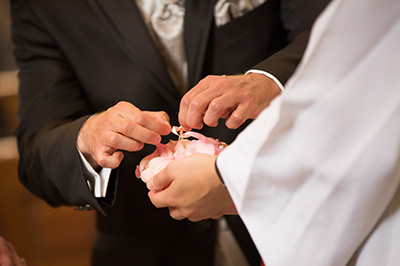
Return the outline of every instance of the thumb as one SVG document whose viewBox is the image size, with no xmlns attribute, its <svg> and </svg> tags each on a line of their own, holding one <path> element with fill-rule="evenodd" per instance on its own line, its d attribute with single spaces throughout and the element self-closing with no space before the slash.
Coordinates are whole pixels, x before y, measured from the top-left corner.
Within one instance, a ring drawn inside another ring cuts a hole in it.
<svg viewBox="0 0 400 266">
<path fill-rule="evenodd" d="M 147 182 L 147 188 L 151 191 L 149 191 L 148 195 L 153 205 L 157 207 L 158 208 L 169 207 L 170 205 L 170 201 L 168 200 L 168 196 L 169 192 L 168 188 L 172 181 L 168 176 L 165 170 L 163 170 Z"/>
<path fill-rule="evenodd" d="M 164 169 L 152 177 L 147 183 L 147 188 L 152 191 L 158 191 L 166 189 L 172 182 L 173 180 L 173 178 L 166 173 L 168 172 Z"/>
</svg>

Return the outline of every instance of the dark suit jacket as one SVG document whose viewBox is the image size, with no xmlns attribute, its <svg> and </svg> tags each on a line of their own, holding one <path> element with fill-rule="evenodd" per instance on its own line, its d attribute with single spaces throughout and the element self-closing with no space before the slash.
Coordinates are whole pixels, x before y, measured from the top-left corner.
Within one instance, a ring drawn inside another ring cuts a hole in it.
<svg viewBox="0 0 400 266">
<path fill-rule="evenodd" d="M 167 209 L 157 209 L 150 204 L 144 183 L 134 177 L 134 169 L 141 159 L 155 148 L 147 145 L 141 152 L 127 153 L 120 167 L 112 172 L 107 198 L 95 199 L 86 182 L 84 169 L 75 146 L 77 133 L 84 122 L 91 114 L 105 110 L 120 101 L 128 101 L 143 110 L 164 110 L 170 115 L 172 125 L 178 125 L 177 116 L 181 95 L 169 76 L 164 62 L 152 40 L 133 0 L 87 0 L 77 1 L 11 0 L 12 34 L 16 57 L 19 68 L 20 90 L 19 126 L 16 132 L 20 154 L 19 175 L 21 182 L 33 193 L 47 201 L 50 205 L 91 206 L 98 210 L 97 235 L 94 251 L 94 265 L 212 265 L 215 236 L 215 221 L 193 222 L 172 220 Z M 215 28 L 213 22 L 214 0 L 186 0 L 185 44 L 189 70 L 189 87 L 193 86 L 202 78 L 209 74 L 232 74 L 241 73 L 253 67 L 268 71 L 285 83 L 297 66 L 305 47 L 312 22 L 328 1 L 308 0 L 285 1 L 271 0 L 249 13 L 219 28 Z M 230 143 L 240 130 L 228 130 L 222 125 L 217 128 L 205 128 L 202 133 Z M 249 252 L 250 257 L 257 254 Z"/>
</svg>

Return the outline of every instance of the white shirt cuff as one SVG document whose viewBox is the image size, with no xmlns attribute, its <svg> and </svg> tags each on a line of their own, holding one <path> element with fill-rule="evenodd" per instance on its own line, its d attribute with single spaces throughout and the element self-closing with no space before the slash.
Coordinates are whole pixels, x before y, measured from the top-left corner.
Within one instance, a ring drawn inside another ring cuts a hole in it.
<svg viewBox="0 0 400 266">
<path fill-rule="evenodd" d="M 245 74 L 253 73 L 262 74 L 268 77 L 274 81 L 278 86 L 283 93 L 284 91 L 284 87 L 283 85 L 276 77 L 269 73 L 264 71 L 255 69 L 250 69 L 252 70 L 248 70 Z"/>
<path fill-rule="evenodd" d="M 91 177 L 89 178 L 93 178 L 92 184 L 88 178 L 87 182 L 90 189 L 94 194 L 95 197 L 105 197 L 106 195 L 108 184 L 109 179 L 111 174 L 111 168 L 103 168 L 99 171 L 101 172 L 96 172 L 93 168 L 88 162 L 80 151 L 78 150 L 80 156 L 87 170 L 90 173 Z"/>
</svg>

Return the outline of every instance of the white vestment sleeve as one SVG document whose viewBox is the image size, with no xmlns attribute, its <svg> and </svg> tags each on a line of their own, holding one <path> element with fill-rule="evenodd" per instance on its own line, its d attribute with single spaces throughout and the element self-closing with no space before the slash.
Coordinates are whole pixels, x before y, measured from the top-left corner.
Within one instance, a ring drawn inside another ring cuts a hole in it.
<svg viewBox="0 0 400 266">
<path fill-rule="evenodd" d="M 317 21 L 304 57 L 294 76 L 287 84 L 285 94 L 280 96 L 227 147 L 218 157 L 218 166 L 239 213 L 248 229 L 267 266 L 283 265 L 332 266 L 351 264 L 358 265 L 400 265 L 400 194 L 398 190 L 400 177 L 400 0 L 338 0 L 333 2 Z"/>
</svg>

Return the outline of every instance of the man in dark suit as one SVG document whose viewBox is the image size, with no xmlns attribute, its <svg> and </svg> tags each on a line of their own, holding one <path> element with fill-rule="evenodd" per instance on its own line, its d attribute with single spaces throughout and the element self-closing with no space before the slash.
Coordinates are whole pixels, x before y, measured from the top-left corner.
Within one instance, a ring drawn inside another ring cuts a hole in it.
<svg viewBox="0 0 400 266">
<path fill-rule="evenodd" d="M 178 125 L 178 110 L 182 93 L 167 70 L 167 65 L 144 21 L 134 0 L 96 0 L 68 1 L 12 0 L 11 4 L 12 36 L 19 70 L 20 90 L 19 126 L 16 132 L 20 154 L 19 175 L 21 182 L 32 192 L 54 206 L 64 205 L 75 206 L 81 210 L 94 209 L 98 210 L 96 239 L 93 254 L 93 265 L 213 265 L 216 230 L 215 221 L 196 223 L 171 219 L 167 210 L 156 210 L 148 199 L 146 185 L 134 178 L 135 166 L 155 148 L 152 144 L 168 142 L 170 125 Z M 213 14 L 215 0 L 188 0 L 184 2 L 185 13 L 183 38 L 187 63 L 187 88 L 191 88 L 208 75 L 226 75 L 242 73 L 250 69 L 266 71 L 284 84 L 295 69 L 304 51 L 312 22 L 329 1 L 286 1 L 270 0 L 246 14 L 220 27 L 215 27 Z M 244 79 L 253 75 L 259 83 L 245 87 L 252 90 L 264 81 L 267 88 L 263 93 L 265 106 L 278 92 L 276 83 L 266 76 L 254 74 L 237 76 Z M 202 128 L 201 133 L 229 143 L 246 124 L 233 131 L 223 126 Z M 112 169 L 105 194 L 95 198 L 95 181 L 89 169 L 99 172 L 106 168 Z M 243 226 L 232 223 L 251 265 L 259 262 L 257 252 L 240 239 L 248 237 Z M 240 81 L 232 86 L 238 89 Z"/>
</svg>

